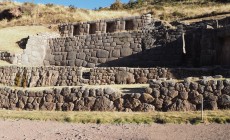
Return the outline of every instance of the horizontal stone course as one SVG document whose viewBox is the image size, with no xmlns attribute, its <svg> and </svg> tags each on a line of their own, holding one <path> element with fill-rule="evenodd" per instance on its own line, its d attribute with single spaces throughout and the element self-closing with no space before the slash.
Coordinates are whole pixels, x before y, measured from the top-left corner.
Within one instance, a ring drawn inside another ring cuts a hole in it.
<svg viewBox="0 0 230 140">
<path fill-rule="evenodd" d="M 109 87 L 101 88 L 74 87 L 70 88 L 68 87 L 37 90 L 32 90 L 16 89 L 5 87 L 0 87 L 0 109 L 7 109 L 37 110 L 76 111 L 142 111 L 146 112 L 153 111 L 191 111 L 200 110 L 202 99 L 204 99 L 204 109 L 212 110 L 221 109 L 230 109 L 230 95 L 229 90 L 230 84 L 230 80 L 213 80 L 209 79 L 207 80 L 202 80 L 197 82 L 189 81 L 180 82 L 170 81 L 150 81 L 150 87 L 145 89 L 145 92 L 128 93 L 124 94 L 117 90 Z"/>
<path fill-rule="evenodd" d="M 31 87 L 54 86 L 78 86 L 83 84 L 98 85 L 123 84 L 145 84 L 151 79 L 157 79 L 161 78 L 168 79 L 174 78 L 178 79 L 182 79 L 193 76 L 194 77 L 200 77 L 204 75 L 210 76 L 221 75 L 224 77 L 229 78 L 230 76 L 230 70 L 226 69 L 199 69 L 177 68 L 163 68 L 159 67 L 153 68 L 139 68 L 117 67 L 100 67 L 88 69 L 81 67 L 70 66 L 62 67 L 55 67 L 51 66 L 43 67 L 29 67 L 7 66 L 2 66 L 0 69 L 0 83 L 4 85 L 10 86 L 25 87 Z M 84 63 L 83 61 L 79 60 L 79 63 Z"/>
<path fill-rule="evenodd" d="M 155 107 L 156 110 L 167 111 L 186 111 L 197 110 L 201 109 L 201 104 L 203 99 L 204 107 L 204 109 L 212 110 L 221 109 L 229 109 L 230 107 L 230 94 L 229 90 L 230 86 L 230 80 L 221 80 L 210 78 L 205 78 L 205 79 L 197 81 L 193 81 L 188 79 L 182 82 L 170 81 L 160 81 L 152 80 L 150 83 L 150 88 L 153 90 L 149 92 L 152 96 L 149 96 L 150 100 L 152 97 L 156 99 L 154 100 L 156 101 L 152 102 Z"/>
</svg>

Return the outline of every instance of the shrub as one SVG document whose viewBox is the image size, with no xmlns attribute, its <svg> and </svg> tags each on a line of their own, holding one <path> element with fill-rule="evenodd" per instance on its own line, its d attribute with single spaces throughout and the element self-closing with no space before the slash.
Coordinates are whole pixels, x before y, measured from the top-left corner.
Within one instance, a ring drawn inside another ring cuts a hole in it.
<svg viewBox="0 0 230 140">
<path fill-rule="evenodd" d="M 73 5 L 69 5 L 69 11 L 72 12 L 76 12 L 76 7 Z"/>
<path fill-rule="evenodd" d="M 46 6 L 49 7 L 53 7 L 55 5 L 52 3 L 47 3 Z"/>
<path fill-rule="evenodd" d="M 123 5 L 120 0 L 116 0 L 110 7 L 110 9 L 114 10 L 118 10 L 123 9 Z"/>
</svg>

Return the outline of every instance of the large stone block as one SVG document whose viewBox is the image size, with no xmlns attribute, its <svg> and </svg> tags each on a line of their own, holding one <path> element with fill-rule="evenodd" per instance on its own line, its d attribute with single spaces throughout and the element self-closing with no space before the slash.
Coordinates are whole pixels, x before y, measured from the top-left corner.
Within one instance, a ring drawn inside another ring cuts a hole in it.
<svg viewBox="0 0 230 140">
<path fill-rule="evenodd" d="M 79 52 L 81 53 L 77 53 L 76 57 L 79 59 L 80 59 L 84 60 L 86 56 L 87 55 L 83 52 Z"/>
<path fill-rule="evenodd" d="M 61 61 L 62 59 L 62 55 L 55 55 L 54 58 L 55 61 Z"/>
<path fill-rule="evenodd" d="M 108 58 L 109 56 L 109 52 L 105 50 L 98 50 L 97 53 L 97 57 L 100 58 Z"/>
<path fill-rule="evenodd" d="M 76 52 L 69 52 L 67 55 L 67 60 L 72 60 L 76 59 Z"/>
<path fill-rule="evenodd" d="M 120 50 L 113 50 L 112 53 L 112 57 L 120 57 Z"/>
<path fill-rule="evenodd" d="M 132 49 L 128 48 L 122 48 L 120 51 L 121 57 L 125 57 L 131 55 L 132 55 Z"/>
</svg>

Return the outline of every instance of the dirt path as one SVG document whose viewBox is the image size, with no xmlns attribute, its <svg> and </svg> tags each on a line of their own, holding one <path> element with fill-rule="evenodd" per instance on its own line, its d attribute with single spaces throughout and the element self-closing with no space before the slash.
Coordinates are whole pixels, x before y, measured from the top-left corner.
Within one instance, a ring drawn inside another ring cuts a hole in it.
<svg viewBox="0 0 230 140">
<path fill-rule="evenodd" d="M 213 124 L 203 125 L 205 124 L 197 125 L 185 125 L 187 124 L 179 125 L 168 124 L 166 125 L 155 124 L 149 125 L 137 125 L 133 124 L 119 125 L 107 125 L 85 124 L 77 124 L 54 122 L 31 121 L 27 120 L 15 120 L 17 121 L 9 120 L 0 120 L 0 139 L 19 140 L 40 140 L 63 139 L 75 139 L 102 140 L 106 140 L 110 139 L 123 140 L 159 140 L 159 139 L 164 140 L 168 139 L 173 140 L 179 140 L 187 139 L 185 140 L 196 139 L 196 140 L 203 139 L 215 140 L 217 139 L 226 140 L 230 138 L 230 124 L 224 125 L 217 124 Z"/>
</svg>

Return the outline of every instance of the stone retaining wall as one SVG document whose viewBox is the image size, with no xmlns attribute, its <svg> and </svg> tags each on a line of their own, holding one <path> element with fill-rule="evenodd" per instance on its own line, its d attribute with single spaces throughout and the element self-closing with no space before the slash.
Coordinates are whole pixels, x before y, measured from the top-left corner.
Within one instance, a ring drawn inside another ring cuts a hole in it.
<svg viewBox="0 0 230 140">
<path fill-rule="evenodd" d="M 191 81 L 187 79 L 187 80 L 183 82 L 167 81 L 154 81 L 154 80 L 150 82 L 150 86 L 149 93 L 152 95 L 146 94 L 146 99 L 144 99 L 155 106 L 156 110 L 169 111 L 185 111 L 198 110 L 202 107 L 201 106 L 202 99 L 203 97 L 204 109 L 212 110 L 221 109 L 229 109 L 230 107 L 230 80 L 220 80 L 214 79 L 210 78 L 212 79 L 205 79 L 197 81 L 198 82 Z"/>
<path fill-rule="evenodd" d="M 123 84 L 145 84 L 151 79 L 161 79 L 159 78 L 169 79 L 173 78 L 178 79 L 183 79 L 189 77 L 213 76 L 217 75 L 221 75 L 226 78 L 230 78 L 230 69 L 212 69 L 206 68 L 200 69 L 178 68 L 162 68 L 158 67 L 152 68 L 139 68 L 117 67 L 101 67 L 88 69 L 80 67 L 72 67 L 68 66 L 64 67 L 54 67 L 50 66 L 44 67 L 29 67 L 7 66 L 2 66 L 0 69 L 0 83 L 8 86 L 27 87 L 33 87 L 56 86 L 78 86 L 83 84 L 98 85 Z"/>
<path fill-rule="evenodd" d="M 72 66 L 95 67 L 143 67 L 166 66 L 178 66 L 182 65 L 183 61 L 183 42 L 182 37 L 183 29 L 178 27 L 177 29 L 168 29 L 159 21 L 155 21 L 150 25 L 145 27 L 145 29 L 138 31 L 134 31 L 115 33 L 108 33 L 97 35 L 87 35 L 72 37 L 62 38 L 58 38 L 50 39 L 49 43 L 50 49 L 47 50 L 45 61 L 45 65 L 66 66 Z"/>
<path fill-rule="evenodd" d="M 22 67 L 12 66 L 9 66 L 5 67 L 0 67 L 0 83 L 6 85 L 10 86 L 27 87 L 33 87 L 54 86 L 65 86 L 80 85 L 79 77 L 81 77 L 81 73 L 78 72 L 80 68 L 74 67 Z"/>
<path fill-rule="evenodd" d="M 34 110 L 43 110 L 72 111 L 147 111 L 155 111 L 153 110 L 162 111 L 191 111 L 200 110 L 201 104 L 201 98 L 204 97 L 204 109 L 214 110 L 219 109 L 230 109 L 230 82 L 227 80 L 203 80 L 198 82 L 188 82 L 188 81 L 180 83 L 172 82 L 151 82 L 150 87 L 152 88 L 146 88 L 144 93 L 131 93 L 123 94 L 116 90 L 112 88 L 96 88 L 76 87 L 68 88 L 70 87 L 48 89 L 35 91 L 36 90 L 28 90 L 7 88 L 0 88 L 0 109 L 11 109 Z"/>
</svg>

